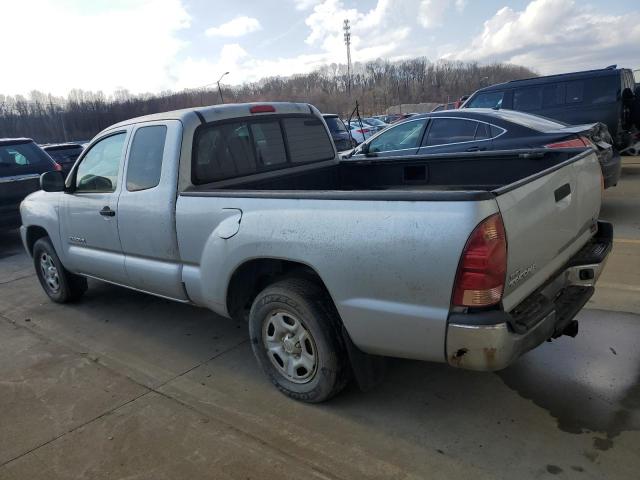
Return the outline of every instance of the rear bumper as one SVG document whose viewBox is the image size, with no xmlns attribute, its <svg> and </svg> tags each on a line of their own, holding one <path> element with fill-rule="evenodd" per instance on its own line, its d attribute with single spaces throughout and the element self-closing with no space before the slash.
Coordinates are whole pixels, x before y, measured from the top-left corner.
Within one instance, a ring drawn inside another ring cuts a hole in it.
<svg viewBox="0 0 640 480">
<path fill-rule="evenodd" d="M 446 350 L 448 364 L 456 367 L 474 370 L 490 371 L 503 369 L 525 353 L 550 338 L 562 335 L 568 327 L 577 327 L 573 319 L 587 302 L 594 292 L 594 286 L 604 267 L 613 242 L 613 229 L 610 223 L 599 222 L 599 233 L 579 252 L 549 281 L 510 312 L 496 311 L 450 314 L 447 331 Z"/>
</svg>

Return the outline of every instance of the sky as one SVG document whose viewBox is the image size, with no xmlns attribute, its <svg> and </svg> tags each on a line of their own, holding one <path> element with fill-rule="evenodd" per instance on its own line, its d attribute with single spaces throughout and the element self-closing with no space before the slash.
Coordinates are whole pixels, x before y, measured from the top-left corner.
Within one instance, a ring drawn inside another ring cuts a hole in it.
<svg viewBox="0 0 640 480">
<path fill-rule="evenodd" d="M 347 62 L 341 23 L 348 18 L 352 26 L 352 61 L 364 62 L 381 58 L 393 61 L 422 55 L 433 61 L 449 60 L 517 63 L 544 75 L 613 65 L 640 68 L 640 0 L 631 0 L 205 0 L 0 0 L 0 16 L 4 19 L 22 19 L 26 21 L 3 21 L 0 30 L 0 57 L 4 63 L 0 73 L 0 95 L 28 94 L 32 89 L 61 96 L 76 88 L 110 94 L 121 88 L 137 94 L 201 87 L 215 82 L 225 71 L 224 84 L 237 85 L 267 77 L 306 73 L 326 64 Z"/>
</svg>

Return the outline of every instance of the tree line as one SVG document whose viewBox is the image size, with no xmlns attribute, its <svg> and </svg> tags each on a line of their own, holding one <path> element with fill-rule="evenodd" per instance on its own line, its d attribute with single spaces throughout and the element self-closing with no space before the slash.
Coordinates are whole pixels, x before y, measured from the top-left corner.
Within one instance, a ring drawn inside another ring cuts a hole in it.
<svg viewBox="0 0 640 480">
<path fill-rule="evenodd" d="M 354 64 L 350 83 L 344 65 L 330 64 L 308 74 L 300 74 L 285 78 L 273 77 L 233 87 L 225 86 L 223 90 L 224 102 L 285 101 L 309 102 L 322 111 L 346 116 L 352 111 L 357 99 L 362 115 L 382 114 L 392 105 L 430 102 L 443 103 L 455 100 L 484 86 L 507 81 L 535 76 L 535 72 L 525 67 L 507 64 L 480 65 L 474 62 L 469 63 L 442 61 L 434 63 L 423 57 L 394 62 L 383 60 Z M 134 95 L 122 88 L 108 96 L 103 93 L 74 89 L 65 97 L 57 97 L 33 90 L 28 96 L 7 96 L 0 94 L 0 137 L 29 137 L 40 143 L 87 140 L 107 126 L 132 117 L 165 111 L 220 103 L 218 91 L 212 88 Z"/>
</svg>

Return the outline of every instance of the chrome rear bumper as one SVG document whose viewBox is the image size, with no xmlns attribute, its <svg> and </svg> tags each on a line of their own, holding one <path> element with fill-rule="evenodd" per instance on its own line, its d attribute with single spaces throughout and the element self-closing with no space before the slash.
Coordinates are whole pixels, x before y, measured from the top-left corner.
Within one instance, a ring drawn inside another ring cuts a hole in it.
<svg viewBox="0 0 640 480">
<path fill-rule="evenodd" d="M 611 224 L 600 222 L 598 234 L 581 251 L 576 254 L 559 273 L 510 312 L 492 311 L 469 313 L 455 313 L 450 315 L 447 332 L 446 347 L 447 362 L 453 366 L 467 369 L 488 371 L 499 370 L 506 367 L 522 355 L 550 338 L 560 336 L 570 327 L 574 336 L 577 331 L 577 325 L 573 319 L 594 293 L 594 286 L 603 270 L 613 242 L 613 230 Z"/>
</svg>

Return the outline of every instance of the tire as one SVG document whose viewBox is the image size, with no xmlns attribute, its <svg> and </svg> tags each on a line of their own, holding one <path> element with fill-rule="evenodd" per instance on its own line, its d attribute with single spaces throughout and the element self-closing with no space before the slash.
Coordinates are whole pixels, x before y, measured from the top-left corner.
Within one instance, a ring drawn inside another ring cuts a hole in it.
<svg viewBox="0 0 640 480">
<path fill-rule="evenodd" d="M 349 381 L 350 371 L 347 352 L 341 337 L 341 324 L 334 306 L 326 292 L 311 280 L 292 278 L 274 283 L 258 294 L 253 303 L 249 317 L 249 331 L 253 352 L 262 369 L 274 385 L 283 393 L 291 398 L 310 403 L 319 403 L 329 399 L 341 391 Z"/>
<path fill-rule="evenodd" d="M 38 279 L 44 291 L 52 301 L 59 303 L 65 303 L 77 300 L 84 294 L 87 289 L 87 282 L 86 278 L 73 274 L 65 269 L 59 259 L 48 237 L 43 237 L 36 241 L 33 248 L 33 257 L 34 265 Z"/>
</svg>

